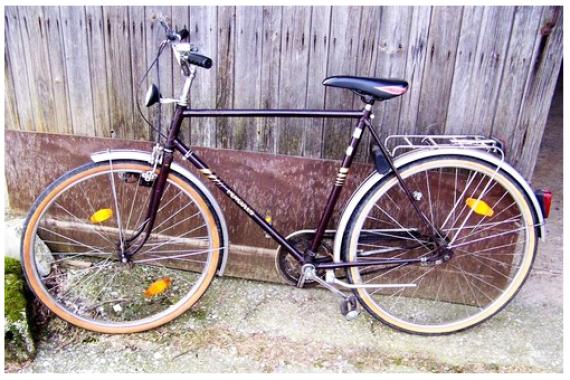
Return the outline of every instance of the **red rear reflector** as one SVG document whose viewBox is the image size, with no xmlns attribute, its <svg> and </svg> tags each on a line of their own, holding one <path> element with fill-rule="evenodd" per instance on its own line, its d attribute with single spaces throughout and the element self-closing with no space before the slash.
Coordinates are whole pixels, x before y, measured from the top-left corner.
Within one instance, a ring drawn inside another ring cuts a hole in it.
<svg viewBox="0 0 570 380">
<path fill-rule="evenodd" d="M 542 213 L 544 218 L 548 218 L 551 210 L 552 196 L 552 192 L 548 190 L 539 190 L 535 192 L 536 195 L 542 210 Z"/>
</svg>

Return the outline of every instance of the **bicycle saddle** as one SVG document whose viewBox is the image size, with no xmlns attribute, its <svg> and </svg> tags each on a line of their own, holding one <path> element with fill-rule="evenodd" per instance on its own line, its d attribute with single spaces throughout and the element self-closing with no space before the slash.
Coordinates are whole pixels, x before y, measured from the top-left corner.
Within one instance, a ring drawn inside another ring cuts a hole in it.
<svg viewBox="0 0 570 380">
<path fill-rule="evenodd" d="M 360 95 L 366 95 L 371 96 L 376 100 L 386 100 L 404 94 L 408 88 L 408 84 L 406 81 L 395 79 L 390 79 L 374 78 L 350 76 L 332 76 L 327 78 L 323 81 L 323 85 L 327 86 L 351 89 L 352 90 Z"/>
</svg>

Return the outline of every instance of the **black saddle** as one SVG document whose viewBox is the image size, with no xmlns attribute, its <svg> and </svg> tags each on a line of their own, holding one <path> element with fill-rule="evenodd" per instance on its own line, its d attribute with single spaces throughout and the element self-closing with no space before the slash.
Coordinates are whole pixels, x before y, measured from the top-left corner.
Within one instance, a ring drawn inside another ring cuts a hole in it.
<svg viewBox="0 0 570 380">
<path fill-rule="evenodd" d="M 346 88 L 351 90 L 362 96 L 370 96 L 375 100 L 385 100 L 402 95 L 408 90 L 408 84 L 406 81 L 395 79 L 390 79 L 374 78 L 350 76 L 333 76 L 327 78 L 323 81 L 323 85 L 333 87 Z"/>
</svg>

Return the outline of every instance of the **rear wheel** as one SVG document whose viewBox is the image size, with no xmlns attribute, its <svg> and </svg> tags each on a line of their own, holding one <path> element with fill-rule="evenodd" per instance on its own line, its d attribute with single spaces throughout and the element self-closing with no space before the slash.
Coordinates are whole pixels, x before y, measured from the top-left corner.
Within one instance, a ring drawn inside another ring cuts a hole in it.
<svg viewBox="0 0 570 380">
<path fill-rule="evenodd" d="M 438 334 L 459 331 L 475 325 L 491 317 L 509 302 L 520 288 L 530 271 L 537 245 L 533 210 L 520 186 L 506 173 L 486 163 L 469 158 L 448 156 L 427 159 L 405 166 L 400 173 L 413 194 L 420 209 L 437 229 L 439 238 L 446 240 L 449 251 L 436 251 L 436 245 L 427 228 L 423 226 L 395 176 L 389 175 L 380 180 L 361 200 L 349 222 L 343 245 L 346 260 L 399 259 L 424 259 L 423 263 L 409 264 L 392 264 L 349 268 L 348 273 L 350 282 L 357 285 L 365 284 L 390 285 L 395 287 L 355 289 L 355 294 L 370 313 L 391 326 L 410 332 L 424 334 Z"/>
<path fill-rule="evenodd" d="M 47 188 L 34 204 L 27 219 L 22 242 L 22 261 L 25 274 L 31 288 L 41 301 L 59 317 L 82 328 L 105 333 L 125 333 L 142 331 L 162 325 L 189 309 L 203 294 L 214 277 L 220 256 L 220 235 L 216 215 L 207 201 L 193 184 L 175 173 L 169 174 L 152 233 L 142 249 L 126 263 L 120 260 L 121 249 L 143 224 L 152 189 L 140 176 L 151 169 L 148 164 L 128 161 L 106 161 L 82 166 L 64 175 Z M 49 248 L 51 254 L 39 249 L 38 236 Z"/>
</svg>

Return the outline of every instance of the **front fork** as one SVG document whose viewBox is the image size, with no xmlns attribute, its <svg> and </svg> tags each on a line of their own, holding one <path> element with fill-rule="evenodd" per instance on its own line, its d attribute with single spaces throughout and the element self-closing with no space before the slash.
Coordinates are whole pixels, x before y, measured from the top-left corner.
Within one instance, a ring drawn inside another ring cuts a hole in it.
<svg viewBox="0 0 570 380">
<path fill-rule="evenodd" d="M 162 151 L 162 156 L 160 170 L 153 182 L 151 198 L 143 224 L 135 234 L 124 242 L 124 249 L 121 250 L 121 261 L 127 262 L 142 248 L 149 238 L 154 225 L 157 213 L 166 185 L 166 183 L 174 156 L 174 142 L 178 136 L 183 117 L 182 113 L 185 107 L 177 104 L 172 121 L 167 140 Z M 153 159 L 158 160 L 158 156 Z"/>
</svg>

